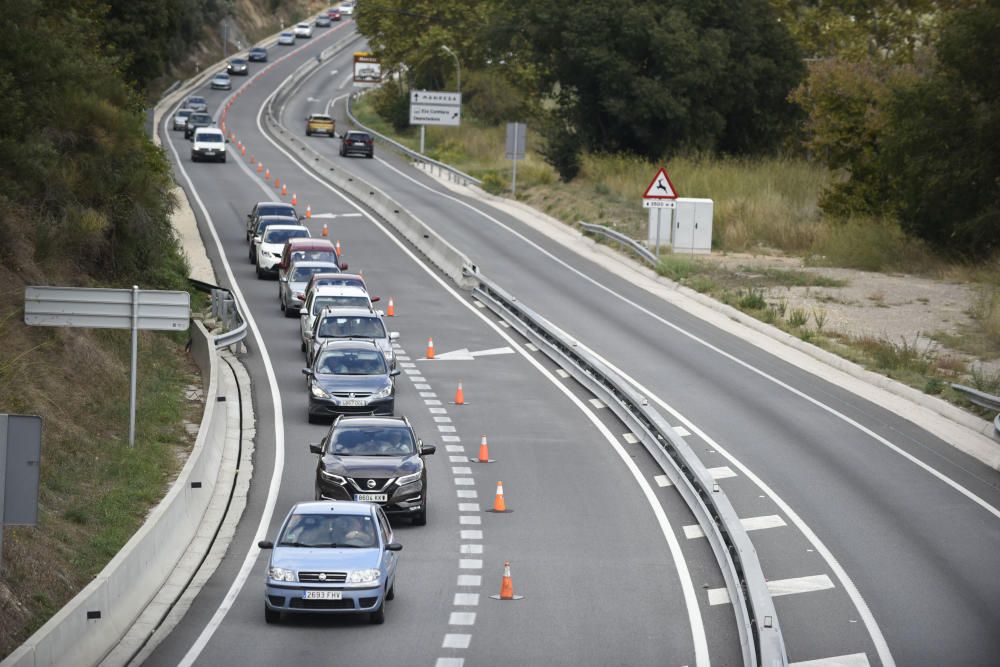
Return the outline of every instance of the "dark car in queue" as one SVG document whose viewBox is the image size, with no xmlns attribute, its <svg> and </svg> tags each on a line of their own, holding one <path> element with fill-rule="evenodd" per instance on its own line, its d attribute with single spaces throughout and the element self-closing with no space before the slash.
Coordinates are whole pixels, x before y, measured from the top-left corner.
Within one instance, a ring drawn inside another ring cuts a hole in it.
<svg viewBox="0 0 1000 667">
<path fill-rule="evenodd" d="M 208 104 L 206 99 L 202 96 L 189 96 L 183 106 L 191 109 L 196 112 L 208 112 Z"/>
<path fill-rule="evenodd" d="M 301 307 L 305 300 L 305 287 L 314 275 L 340 271 L 338 266 L 334 262 L 303 259 L 292 263 L 287 271 L 279 269 L 279 303 L 281 311 L 288 317 L 297 316 Z"/>
<path fill-rule="evenodd" d="M 248 75 L 249 69 L 248 61 L 241 58 L 232 58 L 227 65 L 227 73 L 231 75 L 244 76 Z"/>
<path fill-rule="evenodd" d="M 263 235 L 269 226 L 276 225 L 299 225 L 299 219 L 277 215 L 266 215 L 257 218 L 256 224 L 252 232 L 249 249 L 249 260 L 251 264 L 255 264 L 257 260 L 257 246 L 260 242 Z"/>
<path fill-rule="evenodd" d="M 185 126 L 184 133 L 184 139 L 193 140 L 195 130 L 202 127 L 209 127 L 213 125 L 213 119 L 208 113 L 200 112 L 194 112 L 188 116 Z"/>
<path fill-rule="evenodd" d="M 246 233 L 246 239 L 248 242 L 252 240 L 254 230 L 256 226 L 258 218 L 265 216 L 280 216 L 294 218 L 301 220 L 292 204 L 278 201 L 270 201 L 266 202 L 257 202 L 254 206 L 250 213 L 247 214 Z"/>
<path fill-rule="evenodd" d="M 310 451 L 319 455 L 315 480 L 316 500 L 352 500 L 377 504 L 390 516 L 410 517 L 415 525 L 425 525 L 427 521 L 427 473 L 423 457 L 435 453 L 435 445 L 425 444 L 416 437 L 408 420 L 404 417 L 379 417 L 341 416 L 335 420 L 327 434 L 319 444 L 310 444 Z"/>
<path fill-rule="evenodd" d="M 339 151 L 340 156 L 348 156 L 354 154 L 359 154 L 369 158 L 373 158 L 374 148 L 374 139 L 369 133 L 358 131 L 349 131 L 341 135 L 341 143 Z"/>
<path fill-rule="evenodd" d="M 398 553 L 403 546 L 395 541 L 392 528 L 383 511 L 374 504 L 343 501 L 301 502 L 293 506 L 283 523 L 274 542 L 262 540 L 258 544 L 259 549 L 272 550 L 267 569 L 265 591 L 265 623 L 278 623 L 284 614 L 367 614 L 371 624 L 384 623 L 385 602 L 394 598 Z"/>
<path fill-rule="evenodd" d="M 266 48 L 257 46 L 250 49 L 248 53 L 248 60 L 251 62 L 267 62 L 268 58 L 268 52 Z"/>
<path fill-rule="evenodd" d="M 331 339 L 323 343 L 314 355 L 312 365 L 303 369 L 308 391 L 308 422 L 313 423 L 334 418 L 342 414 L 356 414 L 393 415 L 395 398 L 395 378 L 401 371 L 390 369 L 381 351 L 371 339 Z"/>
</svg>

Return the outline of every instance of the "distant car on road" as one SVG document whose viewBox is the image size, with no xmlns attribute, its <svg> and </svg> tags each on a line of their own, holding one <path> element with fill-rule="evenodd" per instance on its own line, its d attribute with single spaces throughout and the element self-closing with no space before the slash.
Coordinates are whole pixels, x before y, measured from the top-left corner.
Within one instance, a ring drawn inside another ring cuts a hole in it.
<svg viewBox="0 0 1000 667">
<path fill-rule="evenodd" d="M 257 219 L 263 216 L 282 216 L 294 218 L 298 220 L 299 217 L 294 206 L 291 204 L 279 201 L 261 201 L 256 203 L 250 213 L 247 214 L 247 220 L 246 227 L 247 231 L 246 238 L 248 242 L 252 240 L 253 232 L 257 223 Z"/>
<path fill-rule="evenodd" d="M 427 475 L 423 457 L 435 453 L 436 447 L 417 439 L 407 418 L 343 416 L 336 420 L 321 443 L 310 445 L 310 451 L 319 455 L 316 472 L 316 500 L 352 500 L 377 504 L 387 515 L 410 517 L 415 525 L 425 525 L 427 520 Z"/>
<path fill-rule="evenodd" d="M 173 118 L 172 125 L 172 129 L 176 131 L 184 129 L 188 118 L 195 111 L 189 108 L 178 109 Z"/>
<path fill-rule="evenodd" d="M 256 249 L 256 274 L 259 280 L 268 275 L 277 273 L 277 265 L 280 259 L 285 243 L 290 239 L 307 237 L 311 234 L 306 227 L 299 225 L 271 225 L 266 228 L 261 236 Z"/>
<path fill-rule="evenodd" d="M 330 17 L 326 14 L 321 14 L 316 17 L 315 22 L 315 27 L 331 27 L 331 21 Z"/>
<path fill-rule="evenodd" d="M 206 99 L 201 96 L 190 96 L 183 105 L 185 107 L 197 112 L 208 112 L 208 104 Z"/>
<path fill-rule="evenodd" d="M 311 24 L 307 22 L 302 22 L 295 25 L 294 32 L 295 38 L 311 38 L 313 30 Z"/>
<path fill-rule="evenodd" d="M 282 215 L 264 215 L 256 218 L 254 227 L 251 231 L 251 235 L 249 249 L 249 260 L 251 264 L 256 263 L 257 259 L 257 246 L 267 228 L 273 225 L 299 225 L 301 221 L 295 218 Z"/>
<path fill-rule="evenodd" d="M 287 31 L 279 34 L 277 43 L 280 45 L 295 45 L 295 33 Z"/>
<path fill-rule="evenodd" d="M 296 317 L 305 299 L 305 289 L 314 274 L 339 273 L 339 268 L 334 262 L 302 259 L 304 260 L 294 261 L 287 270 L 279 267 L 279 304 L 286 317 Z"/>
<path fill-rule="evenodd" d="M 311 424 L 324 419 L 330 419 L 342 414 L 364 414 L 393 415 L 395 402 L 395 378 L 402 371 L 390 369 L 378 347 L 372 340 L 360 339 L 332 339 L 324 342 L 314 356 L 313 362 L 303 372 L 307 379 L 308 401 L 308 420 Z"/>
<path fill-rule="evenodd" d="M 202 127 L 210 127 L 213 123 L 213 119 L 208 113 L 200 112 L 196 112 L 189 115 L 185 127 L 185 139 L 191 140 L 193 138 L 195 130 Z"/>
<path fill-rule="evenodd" d="M 372 158 L 374 151 L 374 139 L 369 133 L 358 131 L 349 131 L 341 135 L 341 143 L 339 153 L 342 156 L 347 156 L 351 154 L 360 154 L 368 158 Z"/>
<path fill-rule="evenodd" d="M 207 160 L 222 162 L 226 162 L 226 140 L 221 130 L 213 127 L 203 127 L 194 130 L 191 154 L 192 162 Z"/>
<path fill-rule="evenodd" d="M 248 60 L 251 62 L 267 62 L 268 58 L 268 52 L 266 48 L 257 46 L 250 49 L 248 55 Z"/>
<path fill-rule="evenodd" d="M 263 540 L 258 543 L 258 548 L 273 550 L 267 568 L 264 602 L 265 621 L 270 624 L 279 622 L 283 614 L 298 613 L 321 614 L 367 614 L 372 625 L 384 623 L 386 601 L 394 599 L 398 554 L 403 546 L 395 541 L 392 527 L 381 509 L 376 505 L 360 502 L 326 502 L 298 503 L 292 507 L 281 527 L 275 542 Z"/>
<path fill-rule="evenodd" d="M 210 82 L 210 86 L 212 89 L 231 90 L 232 84 L 230 76 L 227 73 L 223 72 L 214 76 Z"/>
<path fill-rule="evenodd" d="M 235 75 L 244 76 L 248 75 L 249 68 L 247 60 L 240 58 L 232 58 L 227 65 L 227 72 L 231 75 Z"/>
<path fill-rule="evenodd" d="M 332 21 L 340 21 L 342 17 L 339 8 L 331 8 L 327 10 L 327 14 L 328 18 Z"/>
<path fill-rule="evenodd" d="M 342 338 L 365 338 L 373 340 L 382 352 L 390 369 L 395 369 L 397 362 L 390 343 L 399 337 L 398 332 L 387 332 L 383 318 L 370 305 L 365 305 L 365 291 L 355 287 L 327 287 L 318 287 L 310 292 L 300 314 L 300 327 L 303 331 L 309 328 L 305 350 L 307 361 L 311 362 L 324 340 Z"/>
<path fill-rule="evenodd" d="M 353 15 L 355 7 L 355 2 L 352 0 L 346 0 L 341 2 L 339 6 L 339 10 L 342 15 Z"/>
<path fill-rule="evenodd" d="M 332 138 L 335 136 L 335 121 L 330 115 L 314 113 L 307 116 L 306 123 L 306 136 L 310 136 L 314 134 L 324 134 Z"/>
</svg>

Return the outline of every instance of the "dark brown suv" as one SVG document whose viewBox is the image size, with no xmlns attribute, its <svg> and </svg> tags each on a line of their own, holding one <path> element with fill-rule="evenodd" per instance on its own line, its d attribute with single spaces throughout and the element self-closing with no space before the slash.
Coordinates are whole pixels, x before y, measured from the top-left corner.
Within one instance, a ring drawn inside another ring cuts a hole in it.
<svg viewBox="0 0 1000 667">
<path fill-rule="evenodd" d="M 369 133 L 358 131 L 351 131 L 344 133 L 341 137 L 341 143 L 339 153 L 342 156 L 347 156 L 351 154 L 360 154 L 368 158 L 372 158 L 374 149 L 374 139 Z"/>
</svg>

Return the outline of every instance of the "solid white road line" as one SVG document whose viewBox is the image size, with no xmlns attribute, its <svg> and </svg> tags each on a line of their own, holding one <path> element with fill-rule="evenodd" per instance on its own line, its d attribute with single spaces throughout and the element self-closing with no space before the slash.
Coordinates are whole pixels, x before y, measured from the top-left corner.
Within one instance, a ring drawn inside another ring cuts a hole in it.
<svg viewBox="0 0 1000 667">
<path fill-rule="evenodd" d="M 740 520 L 746 531 L 753 531 L 786 526 L 786 522 L 778 515 L 765 515 L 767 516 L 749 517 Z M 697 524 L 683 526 L 686 539 L 694 539 L 704 537 L 703 529 Z"/>
<path fill-rule="evenodd" d="M 793 662 L 789 663 L 789 667 L 870 667 L 870 663 L 865 653 L 857 653 L 812 660 Z"/>
<path fill-rule="evenodd" d="M 824 574 L 778 580 L 771 580 L 767 582 L 768 589 L 772 597 L 776 597 L 825 590 L 834 588 L 833 581 Z M 729 603 L 730 599 L 726 588 L 708 589 L 708 599 L 710 605 L 717 605 Z"/>
</svg>

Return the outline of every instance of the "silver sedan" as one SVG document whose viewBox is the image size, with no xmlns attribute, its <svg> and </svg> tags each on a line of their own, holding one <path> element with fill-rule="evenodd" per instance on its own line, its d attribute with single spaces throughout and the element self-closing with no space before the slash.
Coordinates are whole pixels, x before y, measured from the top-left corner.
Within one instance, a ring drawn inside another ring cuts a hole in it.
<svg viewBox="0 0 1000 667">
<path fill-rule="evenodd" d="M 304 291 L 312 275 L 318 273 L 335 273 L 340 271 L 337 265 L 332 262 L 313 260 L 300 260 L 292 264 L 287 271 L 279 271 L 279 281 L 278 286 L 280 307 L 287 317 L 297 316 L 305 298 Z"/>
</svg>

